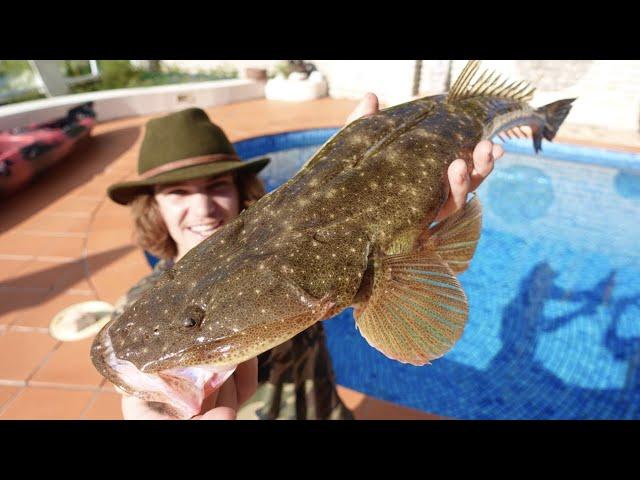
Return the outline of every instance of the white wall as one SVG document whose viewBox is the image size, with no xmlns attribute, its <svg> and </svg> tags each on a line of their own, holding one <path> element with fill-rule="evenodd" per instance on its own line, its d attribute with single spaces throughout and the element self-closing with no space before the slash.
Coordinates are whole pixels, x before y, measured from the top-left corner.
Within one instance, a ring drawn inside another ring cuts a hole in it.
<svg viewBox="0 0 640 480">
<path fill-rule="evenodd" d="M 403 102 L 411 99 L 415 65 L 415 60 L 310 60 L 327 78 L 329 85 L 329 95 L 335 98 L 360 98 L 367 92 L 374 92 L 384 104 L 391 105 Z"/>
</svg>

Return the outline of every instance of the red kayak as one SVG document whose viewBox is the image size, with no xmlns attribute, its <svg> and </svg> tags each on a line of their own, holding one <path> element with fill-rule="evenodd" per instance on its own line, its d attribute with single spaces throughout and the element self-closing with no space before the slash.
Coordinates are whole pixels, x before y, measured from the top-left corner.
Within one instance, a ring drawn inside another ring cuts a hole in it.
<svg viewBox="0 0 640 480">
<path fill-rule="evenodd" d="M 87 137 L 96 122 L 96 116 L 93 106 L 93 101 L 68 110 L 67 116 L 44 123 L 0 131 L 0 198 L 6 197 L 27 185 L 42 172 L 65 157 L 75 146 L 82 139 Z"/>
</svg>

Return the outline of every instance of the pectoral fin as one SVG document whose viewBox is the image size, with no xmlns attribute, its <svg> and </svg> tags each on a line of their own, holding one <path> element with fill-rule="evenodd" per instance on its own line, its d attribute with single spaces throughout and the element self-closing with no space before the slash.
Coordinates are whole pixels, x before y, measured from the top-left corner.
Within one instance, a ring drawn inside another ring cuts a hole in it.
<svg viewBox="0 0 640 480">
<path fill-rule="evenodd" d="M 480 236 L 482 224 L 482 209 L 480 201 L 475 196 L 462 209 L 430 229 L 421 240 L 421 251 L 435 250 L 443 261 L 447 263 L 453 272 L 458 273 L 465 271 L 468 267 L 476 249 Z"/>
<path fill-rule="evenodd" d="M 468 306 L 465 294 L 454 273 L 435 251 L 427 251 L 419 254 L 395 255 L 374 260 L 371 292 L 368 301 L 355 311 L 357 327 L 368 343 L 392 359 L 415 365 L 422 365 L 445 354 L 461 336 L 468 316 Z"/>
</svg>

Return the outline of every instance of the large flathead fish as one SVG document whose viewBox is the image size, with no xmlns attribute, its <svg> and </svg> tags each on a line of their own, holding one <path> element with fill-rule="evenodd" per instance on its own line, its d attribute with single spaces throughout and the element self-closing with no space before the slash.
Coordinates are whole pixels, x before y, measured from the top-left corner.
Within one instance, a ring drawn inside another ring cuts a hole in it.
<svg viewBox="0 0 640 480">
<path fill-rule="evenodd" d="M 448 352 L 461 335 L 468 316 L 468 302 L 456 275 L 466 269 L 474 253 L 481 229 L 481 206 L 475 197 L 459 213 L 431 227 L 448 194 L 447 168 L 454 159 L 463 158 L 472 169 L 472 151 L 479 141 L 522 126 L 530 127 L 536 152 L 544 138 L 550 141 L 569 112 L 573 99 L 558 101 L 535 110 L 527 104 L 535 90 L 525 82 L 508 82 L 493 74 L 477 75 L 479 62 L 468 63 L 448 94 L 423 98 L 390 108 L 349 124 L 328 141 L 293 178 L 265 197 L 187 254 L 129 309 L 104 327 L 92 345 L 92 360 L 101 373 L 120 388 L 139 397 L 171 404 L 176 415 L 185 418 L 198 414 L 204 396 L 231 375 L 236 365 L 290 339 L 314 323 L 329 318 L 348 306 L 354 306 L 357 327 L 366 340 L 389 358 L 420 366 Z"/>
</svg>

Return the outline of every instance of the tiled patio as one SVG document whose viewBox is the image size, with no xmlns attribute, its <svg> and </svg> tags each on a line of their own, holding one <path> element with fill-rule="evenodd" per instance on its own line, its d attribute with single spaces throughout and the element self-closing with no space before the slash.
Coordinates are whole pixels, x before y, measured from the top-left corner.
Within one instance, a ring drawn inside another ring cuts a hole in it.
<svg viewBox="0 0 640 480">
<path fill-rule="evenodd" d="M 108 185 L 134 175 L 136 159 L 144 124 L 150 117 L 137 117 L 97 124 L 91 138 L 63 162 L 50 170 L 46 176 L 4 203 L 0 216 L 0 419 L 121 419 L 118 393 L 95 370 L 89 358 L 90 339 L 71 343 L 58 342 L 48 335 L 48 324 L 55 314 L 71 304 L 96 299 L 113 303 L 136 281 L 148 273 L 149 268 L 141 252 L 132 242 L 128 210 L 108 200 L 104 192 Z M 208 109 L 211 118 L 222 126 L 233 141 L 260 135 L 300 129 L 339 126 L 357 103 L 347 100 L 323 99 L 304 103 L 291 103 L 257 100 Z M 381 401 L 340 386 L 340 393 L 359 419 L 432 419 L 437 417 Z M 640 139 L 636 134 L 594 131 L 590 129 L 568 128 L 558 140 L 640 152 Z"/>
</svg>

